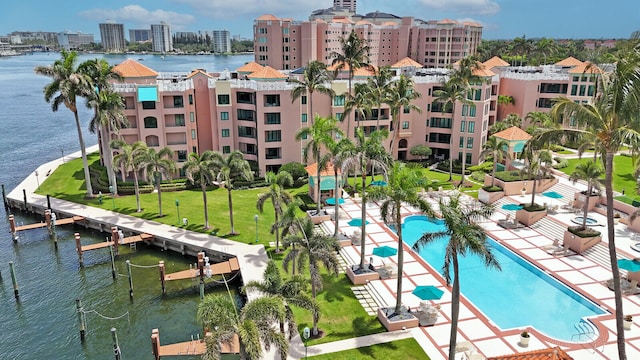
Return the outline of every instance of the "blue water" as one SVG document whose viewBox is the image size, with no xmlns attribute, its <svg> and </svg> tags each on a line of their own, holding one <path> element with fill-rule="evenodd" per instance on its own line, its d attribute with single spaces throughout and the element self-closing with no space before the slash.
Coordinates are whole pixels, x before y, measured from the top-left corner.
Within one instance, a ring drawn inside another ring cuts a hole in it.
<svg viewBox="0 0 640 360">
<path fill-rule="evenodd" d="M 486 268 L 479 257 L 470 255 L 461 258 L 459 266 L 461 293 L 481 311 L 503 330 L 531 326 L 551 337 L 561 340 L 572 341 L 572 335 L 578 333 L 574 326 L 582 319 L 605 313 L 602 309 L 562 284 L 493 240 L 489 238 L 489 243 L 493 250 L 494 255 L 500 264 L 502 271 Z M 437 220 L 433 221 L 424 216 L 412 216 L 405 219 L 403 226 L 403 241 L 411 246 L 426 232 L 444 231 L 445 226 Z M 442 238 L 423 248 L 418 254 L 440 273 L 444 263 L 445 247 L 449 238 Z"/>
</svg>

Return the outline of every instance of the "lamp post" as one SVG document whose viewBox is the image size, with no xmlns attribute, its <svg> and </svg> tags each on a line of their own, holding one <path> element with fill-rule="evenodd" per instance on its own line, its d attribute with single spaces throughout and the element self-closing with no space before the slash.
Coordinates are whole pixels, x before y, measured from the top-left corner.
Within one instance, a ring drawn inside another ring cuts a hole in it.
<svg viewBox="0 0 640 360">
<path fill-rule="evenodd" d="M 307 359 L 307 342 L 310 336 L 310 329 L 307 327 L 306 326 L 303 330 L 303 339 L 305 350 L 305 360 Z"/>
<path fill-rule="evenodd" d="M 115 208 L 114 188 L 113 185 L 110 185 L 109 188 L 110 194 L 111 192 L 112 204 L 112 210 L 116 209 Z"/>
<path fill-rule="evenodd" d="M 180 203 L 178 198 L 177 200 L 176 198 L 175 203 L 177 210 L 177 222 L 179 226 L 180 223 L 180 216 L 179 207 Z"/>
<path fill-rule="evenodd" d="M 257 214 L 254 215 L 255 225 L 255 229 L 256 233 L 255 240 L 256 243 L 259 242 L 258 231 L 258 220 L 259 218 Z"/>
<path fill-rule="evenodd" d="M 62 156 L 62 162 L 65 163 L 64 150 L 65 149 L 61 148 L 60 149 Z"/>
<path fill-rule="evenodd" d="M 37 182 L 37 186 L 39 189 L 39 174 L 37 170 L 35 170 L 35 175 Z"/>
</svg>

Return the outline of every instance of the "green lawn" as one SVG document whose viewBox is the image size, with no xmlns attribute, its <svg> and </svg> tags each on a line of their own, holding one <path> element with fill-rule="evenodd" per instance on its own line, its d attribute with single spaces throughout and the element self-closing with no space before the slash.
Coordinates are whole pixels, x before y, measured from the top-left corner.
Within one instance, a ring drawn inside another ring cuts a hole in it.
<svg viewBox="0 0 640 360">
<path fill-rule="evenodd" d="M 316 360 L 333 360 L 374 359 L 396 359 L 419 360 L 427 360 L 429 359 L 415 339 L 411 338 L 400 340 L 364 347 L 322 355 L 312 356 L 308 358 Z"/>
</svg>

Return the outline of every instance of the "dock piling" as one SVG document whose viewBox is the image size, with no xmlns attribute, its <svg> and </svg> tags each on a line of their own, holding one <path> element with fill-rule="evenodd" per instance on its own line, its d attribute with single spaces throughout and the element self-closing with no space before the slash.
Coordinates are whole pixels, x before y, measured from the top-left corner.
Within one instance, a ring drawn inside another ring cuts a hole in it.
<svg viewBox="0 0 640 360">
<path fill-rule="evenodd" d="M 6 195 L 5 184 L 1 184 L 2 195 L 5 211 L 8 211 L 9 208 L 8 203 L 6 197 Z"/>
<path fill-rule="evenodd" d="M 23 197 L 24 201 L 23 206 L 24 204 L 24 210 L 25 212 L 28 211 L 28 207 L 27 196 L 26 189 L 23 189 Z"/>
<path fill-rule="evenodd" d="M 56 214 L 52 212 L 49 210 L 50 211 L 51 227 L 50 237 L 54 242 L 54 247 L 56 251 L 58 248 L 56 225 L 57 218 Z"/>
<path fill-rule="evenodd" d="M 164 261 L 159 261 L 159 265 L 160 277 L 162 292 L 163 296 L 166 292 L 165 283 L 165 266 Z"/>
<path fill-rule="evenodd" d="M 17 236 L 15 219 L 14 215 L 9 215 L 10 230 L 12 235 L 12 240 L 13 238 L 14 243 L 17 242 L 18 236 Z"/>
<path fill-rule="evenodd" d="M 51 235 L 52 231 L 51 226 L 51 211 L 47 209 L 47 210 L 44 211 L 45 221 L 49 235 Z"/>
<path fill-rule="evenodd" d="M 127 270 L 129 282 L 129 295 L 132 300 L 133 298 L 133 282 L 132 278 L 131 265 L 130 260 L 126 260 Z"/>
<path fill-rule="evenodd" d="M 81 343 L 85 341 L 86 326 L 85 328 L 86 323 L 84 311 L 82 305 L 81 299 L 76 299 L 76 310 L 78 315 L 79 327 Z"/>
<path fill-rule="evenodd" d="M 14 267 L 14 263 L 11 261 L 10 263 L 9 261 L 10 273 L 11 275 L 14 292 L 14 295 L 17 300 L 19 300 L 19 290 L 17 282 L 17 280 Z"/>
<path fill-rule="evenodd" d="M 156 329 L 152 329 L 151 341 L 152 343 L 152 353 L 154 357 L 154 360 L 160 360 L 160 346 L 159 333 L 159 329 L 155 328 Z"/>
<path fill-rule="evenodd" d="M 118 228 L 116 226 L 112 226 L 111 229 L 111 234 L 112 234 L 111 238 L 113 243 L 115 257 L 116 256 L 119 254 L 118 246 L 120 241 L 119 236 Z"/>
<path fill-rule="evenodd" d="M 81 267 L 84 267 L 83 258 L 83 252 L 80 239 L 80 235 L 79 233 L 75 233 L 74 235 L 76 247 L 76 250 L 78 254 L 79 262 Z"/>
<path fill-rule="evenodd" d="M 115 281 L 116 278 L 116 272 L 114 254 L 114 250 L 113 246 L 108 246 L 110 254 L 111 263 L 111 267 L 112 277 Z"/>
<path fill-rule="evenodd" d="M 113 327 L 112 326 L 111 331 L 113 342 L 113 348 L 114 352 L 115 360 L 120 360 L 121 358 L 121 352 L 119 346 L 117 335 L 117 331 L 115 327 Z"/>
<path fill-rule="evenodd" d="M 46 195 L 47 203 L 47 207 L 50 211 L 51 210 L 50 195 L 48 194 Z"/>
<path fill-rule="evenodd" d="M 199 288 L 200 296 L 200 300 L 203 300 L 204 298 L 205 293 L 204 284 L 204 280 L 200 280 Z"/>
</svg>

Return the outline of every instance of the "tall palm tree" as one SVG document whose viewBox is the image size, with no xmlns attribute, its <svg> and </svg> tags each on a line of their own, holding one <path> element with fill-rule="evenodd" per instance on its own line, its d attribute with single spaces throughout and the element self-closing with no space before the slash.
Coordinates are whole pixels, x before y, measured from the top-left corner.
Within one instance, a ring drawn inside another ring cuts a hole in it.
<svg viewBox="0 0 640 360">
<path fill-rule="evenodd" d="M 292 102 L 304 95 L 308 95 L 308 116 L 311 120 L 311 124 L 313 125 L 315 114 L 313 111 L 313 96 L 314 92 L 331 96 L 334 96 L 334 92 L 329 85 L 330 77 L 326 69 L 326 65 L 320 61 L 314 60 L 308 63 L 304 71 L 302 80 L 292 79 L 289 81 L 295 84 L 295 88 L 291 92 Z"/>
<path fill-rule="evenodd" d="M 418 193 L 424 182 L 424 176 L 423 169 L 418 166 L 409 166 L 399 162 L 395 162 L 388 172 L 388 186 L 381 186 L 373 187 L 368 191 L 367 198 L 368 201 L 382 201 L 380 208 L 381 216 L 386 225 L 395 227 L 398 240 L 398 251 L 397 255 L 398 263 L 398 271 L 396 295 L 396 302 L 394 313 L 400 315 L 402 312 L 402 285 L 404 258 L 404 248 L 402 222 L 402 207 L 404 204 L 418 208 L 429 216 L 433 216 L 434 213 L 429 202 L 422 198 Z"/>
<path fill-rule="evenodd" d="M 85 144 L 77 108 L 77 98 L 88 96 L 92 91 L 92 80 L 86 75 L 79 71 L 76 63 L 78 54 L 74 51 L 70 52 L 63 50 L 61 52 L 61 58 L 57 60 L 51 66 L 39 66 L 35 68 L 35 74 L 42 75 L 50 78 L 53 80 L 44 87 L 44 97 L 47 102 L 51 103 L 52 111 L 56 113 L 62 104 L 73 113 L 77 130 L 84 172 L 86 191 L 86 197 L 93 197 L 93 192 L 87 158 Z"/>
<path fill-rule="evenodd" d="M 232 298 L 224 294 L 215 294 L 206 296 L 198 306 L 197 313 L 197 318 L 204 328 L 211 332 L 211 336 L 205 337 L 207 346 L 206 353 L 202 355 L 202 360 L 220 360 L 222 345 L 231 343 L 236 335 L 239 339 L 242 358 L 255 359 L 262 359 L 263 347 L 276 346 L 282 359 L 286 359 L 288 354 L 288 342 L 285 336 L 272 327 L 275 322 L 283 322 L 286 316 L 284 304 L 280 298 L 274 297 L 261 297 L 246 303 L 239 313 Z"/>
<path fill-rule="evenodd" d="M 114 156 L 113 168 L 121 168 L 123 172 L 123 181 L 129 173 L 133 173 L 134 183 L 134 189 L 136 198 L 137 212 L 141 212 L 142 211 L 140 203 L 139 188 L 139 183 L 138 178 L 139 174 L 145 165 L 144 160 L 146 156 L 148 148 L 144 142 L 138 141 L 132 144 L 131 145 L 122 140 L 117 139 L 111 141 L 110 146 L 112 149 L 119 150 L 118 154 Z"/>
<path fill-rule="evenodd" d="M 283 212 L 279 222 L 277 224 L 278 228 L 282 229 L 282 239 L 286 238 L 290 234 L 301 233 L 303 224 L 298 217 L 298 212 L 301 205 L 303 205 L 302 201 L 296 197 L 294 200 L 287 205 Z M 291 248 L 289 251 L 289 255 L 291 259 L 298 259 L 299 248 L 296 247 L 296 242 L 291 242 Z M 291 261 L 291 274 L 296 275 L 296 261 Z"/>
<path fill-rule="evenodd" d="M 283 189 L 287 186 L 293 186 L 293 181 L 292 177 L 287 171 L 281 171 L 276 174 L 272 172 L 268 172 L 265 177 L 265 181 L 269 184 L 268 192 L 259 194 L 256 206 L 261 213 L 264 211 L 264 205 L 267 201 L 271 201 L 274 209 L 275 221 L 270 232 L 275 233 L 276 239 L 276 253 L 280 252 L 280 229 L 279 231 L 280 218 L 284 212 L 287 205 L 293 201 L 292 195 Z"/>
<path fill-rule="evenodd" d="M 340 38 L 341 48 L 341 52 L 332 52 L 330 56 L 333 58 L 332 62 L 332 66 L 336 66 L 336 73 L 341 70 L 347 69 L 349 74 L 348 81 L 348 94 L 352 95 L 352 82 L 355 70 L 368 65 L 369 59 L 369 51 L 370 49 L 365 40 L 360 38 L 354 30 L 352 30 L 347 38 Z M 347 119 L 347 136 L 350 136 L 350 117 L 346 113 Z"/>
<path fill-rule="evenodd" d="M 551 153 L 545 150 L 540 150 L 535 148 L 536 144 L 533 142 L 529 141 L 522 152 L 521 157 L 526 161 L 526 166 L 521 171 L 522 174 L 533 181 L 531 203 L 530 205 L 532 208 L 535 204 L 535 195 L 538 182 L 540 181 L 551 171 L 552 157 Z"/>
<path fill-rule="evenodd" d="M 505 140 L 499 139 L 494 136 L 490 136 L 483 146 L 483 150 L 480 154 L 480 158 L 485 159 L 491 158 L 493 162 L 492 178 L 491 187 L 495 186 L 495 175 L 497 168 L 497 164 L 505 159 L 510 160 L 510 155 L 508 151 L 508 144 Z"/>
<path fill-rule="evenodd" d="M 312 126 L 301 128 L 296 134 L 296 140 L 299 141 L 304 138 L 309 139 L 305 145 L 304 152 L 305 162 L 308 157 L 309 153 L 311 153 L 315 160 L 317 167 L 315 188 L 316 190 L 316 204 L 318 213 L 321 209 L 321 192 L 320 181 L 322 149 L 326 147 L 333 140 L 336 135 L 343 135 L 342 131 L 338 128 L 337 121 L 332 117 L 317 117 Z"/>
<path fill-rule="evenodd" d="M 150 182 L 155 184 L 158 197 L 159 217 L 163 217 L 162 207 L 161 184 L 162 177 L 168 178 L 177 171 L 176 163 L 173 159 L 173 150 L 168 147 L 165 147 L 158 151 L 153 148 L 148 148 L 142 161 L 144 168 L 144 172 L 146 177 Z"/>
<path fill-rule="evenodd" d="M 466 100 L 466 93 L 465 91 L 455 78 L 450 77 L 447 79 L 442 81 L 442 86 L 432 92 L 436 102 L 443 104 L 442 108 L 442 112 L 448 112 L 449 106 L 451 110 L 451 129 L 455 129 L 455 116 L 456 102 Z M 450 149 L 449 160 L 449 181 L 452 181 L 453 167 L 453 152 L 454 144 L 453 137 L 451 135 L 449 145 Z"/>
<path fill-rule="evenodd" d="M 217 172 L 216 178 L 219 185 L 227 189 L 230 223 L 231 229 L 229 234 L 234 235 L 236 234 L 234 226 L 233 213 L 232 191 L 234 187 L 233 182 L 237 179 L 243 179 L 246 181 L 253 181 L 253 173 L 247 160 L 244 159 L 244 154 L 237 150 L 235 150 L 225 157 L 220 152 L 214 152 L 212 159 Z"/>
<path fill-rule="evenodd" d="M 382 110 L 381 105 L 388 96 L 389 91 L 392 86 L 393 75 L 388 65 L 377 69 L 374 76 L 367 78 L 367 85 L 371 95 L 374 99 L 377 107 L 376 130 L 380 130 L 379 125 Z"/>
<path fill-rule="evenodd" d="M 353 95 L 349 95 L 345 103 L 345 114 L 349 114 L 353 111 L 355 111 L 355 116 L 357 120 L 356 127 L 360 127 L 360 123 L 366 119 L 371 113 L 372 101 L 371 92 L 368 84 L 364 83 L 356 83 L 354 89 Z"/>
<path fill-rule="evenodd" d="M 215 156 L 214 152 L 208 150 L 200 155 L 194 152 L 190 154 L 187 162 L 183 165 L 188 179 L 193 184 L 199 183 L 200 185 L 203 197 L 204 217 L 204 229 L 209 229 L 207 198 L 207 194 L 206 193 L 208 184 L 212 184 L 216 178 L 217 170 L 214 166 L 215 164 L 213 160 Z"/>
<path fill-rule="evenodd" d="M 589 204 L 589 200 L 594 190 L 600 190 L 600 185 L 602 182 L 602 177 L 604 173 L 601 167 L 594 161 L 589 161 L 584 163 L 580 163 L 576 165 L 575 169 L 569 178 L 574 184 L 581 180 L 587 182 L 587 189 L 585 198 L 585 202 L 583 206 L 583 220 L 581 228 L 583 230 L 587 228 L 586 222 L 588 217 Z"/>
<path fill-rule="evenodd" d="M 286 247 L 293 244 L 299 245 L 299 251 L 295 253 L 289 251 L 283 260 L 283 268 L 287 271 L 290 263 L 297 262 L 298 268 L 303 270 L 307 265 L 309 268 L 310 278 L 312 293 L 312 299 L 316 299 L 318 290 L 322 289 L 322 283 L 321 266 L 337 277 L 339 264 L 336 255 L 339 246 L 335 237 L 322 234 L 315 231 L 313 222 L 308 217 L 300 220 L 300 232 L 287 236 L 284 241 Z M 314 336 L 318 334 L 318 328 L 319 314 L 314 314 L 313 321 L 313 328 L 312 333 Z"/>
<path fill-rule="evenodd" d="M 459 256 L 464 256 L 471 254 L 478 256 L 483 262 L 485 267 L 500 269 L 500 264 L 493 254 L 490 246 L 487 242 L 487 237 L 482 226 L 478 222 L 490 217 L 494 210 L 491 205 L 483 204 L 477 204 L 473 206 L 468 206 L 462 203 L 460 193 L 447 198 L 441 197 L 439 201 L 439 206 L 446 229 L 442 231 L 424 233 L 413 246 L 413 249 L 418 251 L 429 243 L 448 237 L 449 241 L 446 246 L 444 264 L 442 268 L 442 272 L 448 286 L 452 286 L 451 328 L 450 333 L 449 358 L 454 360 L 456 348 L 459 312 L 460 306 Z M 453 270 L 453 283 L 451 276 L 451 270 Z"/>
<path fill-rule="evenodd" d="M 361 181 L 360 196 L 362 200 L 361 213 L 361 219 L 366 220 L 366 185 L 367 167 L 379 168 L 386 172 L 389 165 L 392 161 L 391 157 L 385 150 L 382 142 L 388 135 L 387 130 L 378 130 L 373 132 L 366 138 L 363 128 L 358 128 L 355 134 L 355 148 L 351 154 L 344 162 L 343 169 L 355 167 L 356 171 L 360 173 Z M 365 221 L 362 221 L 360 235 L 360 252 L 361 254 L 359 268 L 361 271 L 365 269 L 365 240 L 366 238 Z"/>
<path fill-rule="evenodd" d="M 402 74 L 398 79 L 394 81 L 389 89 L 388 95 L 385 101 L 389 106 L 392 119 L 392 129 L 393 133 L 390 145 L 389 153 L 395 158 L 394 153 L 394 145 L 399 137 L 400 127 L 400 116 L 406 109 L 410 111 L 412 110 L 421 113 L 421 108 L 412 103 L 422 95 L 419 92 L 415 91 L 413 79 Z"/>
<path fill-rule="evenodd" d="M 334 214 L 335 218 L 334 225 L 334 236 L 337 238 L 339 234 L 339 208 L 340 204 L 339 201 L 342 197 L 342 179 L 341 172 L 342 166 L 345 161 L 355 150 L 353 142 L 349 138 L 345 138 L 338 141 L 332 141 L 327 144 L 328 152 L 329 150 L 330 161 L 333 167 L 334 177 Z"/>
</svg>

